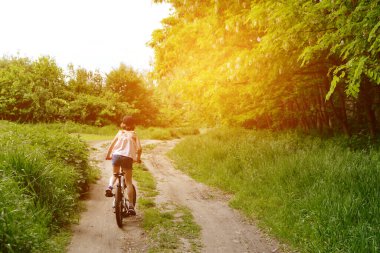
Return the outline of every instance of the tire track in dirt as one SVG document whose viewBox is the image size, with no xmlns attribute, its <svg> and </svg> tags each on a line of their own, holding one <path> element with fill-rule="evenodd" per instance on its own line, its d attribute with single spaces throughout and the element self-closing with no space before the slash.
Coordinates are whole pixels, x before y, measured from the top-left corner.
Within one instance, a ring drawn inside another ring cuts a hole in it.
<svg viewBox="0 0 380 253">
<path fill-rule="evenodd" d="M 187 206 L 192 212 L 196 221 L 202 228 L 202 241 L 203 247 L 202 252 L 212 253 L 227 252 L 258 252 L 278 252 L 279 244 L 262 233 L 253 225 L 249 224 L 239 213 L 228 206 L 226 196 L 221 192 L 197 182 L 188 176 L 174 168 L 171 161 L 164 155 L 177 144 L 179 140 L 175 140 L 161 143 L 145 156 L 144 163 L 149 170 L 157 180 L 157 187 L 159 194 L 156 199 L 157 203 L 162 204 L 174 202 L 181 205 Z"/>
</svg>

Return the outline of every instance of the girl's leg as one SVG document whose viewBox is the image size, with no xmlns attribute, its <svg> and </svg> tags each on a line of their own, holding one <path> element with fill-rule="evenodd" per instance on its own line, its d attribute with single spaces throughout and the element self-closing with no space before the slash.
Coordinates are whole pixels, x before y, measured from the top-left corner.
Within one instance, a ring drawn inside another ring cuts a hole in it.
<svg viewBox="0 0 380 253">
<path fill-rule="evenodd" d="M 115 185 L 116 177 L 114 175 L 115 173 L 119 173 L 120 169 L 120 166 L 113 166 L 113 173 L 109 180 L 109 186 L 113 187 L 114 183 Z"/>
<path fill-rule="evenodd" d="M 113 188 L 114 183 L 115 185 L 116 178 L 113 174 L 116 173 L 118 173 L 120 169 L 120 166 L 113 166 L 113 173 L 112 175 L 109 180 L 109 184 L 107 188 L 106 187 L 105 196 L 108 197 L 112 197 L 114 196 L 112 192 Z"/>
<path fill-rule="evenodd" d="M 134 191 L 132 183 L 132 169 L 128 169 L 124 170 L 125 174 L 125 178 L 127 189 L 128 199 L 131 200 L 132 200 L 134 195 Z M 134 208 L 133 202 L 131 201 L 130 200 L 129 204 L 131 208 Z"/>
</svg>

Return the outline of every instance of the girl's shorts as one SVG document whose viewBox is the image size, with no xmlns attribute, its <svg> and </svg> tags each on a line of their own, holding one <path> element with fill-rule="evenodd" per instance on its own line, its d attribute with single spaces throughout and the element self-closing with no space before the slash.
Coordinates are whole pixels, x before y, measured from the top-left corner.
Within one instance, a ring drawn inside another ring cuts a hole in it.
<svg viewBox="0 0 380 253">
<path fill-rule="evenodd" d="M 123 170 L 128 169 L 132 169 L 133 159 L 129 157 L 118 155 L 112 155 L 112 164 L 115 168 L 115 166 L 120 166 Z"/>
</svg>

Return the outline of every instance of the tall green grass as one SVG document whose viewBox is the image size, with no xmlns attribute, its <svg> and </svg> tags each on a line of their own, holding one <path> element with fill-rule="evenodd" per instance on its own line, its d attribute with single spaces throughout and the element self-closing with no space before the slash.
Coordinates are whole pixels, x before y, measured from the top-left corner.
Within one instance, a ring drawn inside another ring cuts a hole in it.
<svg viewBox="0 0 380 253">
<path fill-rule="evenodd" d="M 188 127 L 174 128 L 163 128 L 153 127 L 143 128 L 139 127 L 135 130 L 140 138 L 141 139 L 149 139 L 166 140 L 178 138 L 190 135 L 195 135 L 199 134 L 199 130 L 195 128 Z"/>
<path fill-rule="evenodd" d="M 380 152 L 376 146 L 352 149 L 352 141 L 339 138 L 324 140 L 316 137 L 304 136 L 293 133 L 274 133 L 263 131 L 250 131 L 239 129 L 213 131 L 201 136 L 190 137 L 178 144 L 170 154 L 175 159 L 178 168 L 183 170 L 199 180 L 234 194 L 231 204 L 234 208 L 241 209 L 247 216 L 257 219 L 260 225 L 293 247 L 303 252 L 379 252 L 380 248 Z"/>
<path fill-rule="evenodd" d="M 71 222 L 71 218 L 77 209 L 77 201 L 81 193 L 86 190 L 92 173 L 88 160 L 88 149 L 85 143 L 78 139 L 58 130 L 48 130 L 44 127 L 38 126 L 21 125 L 5 122 L 0 122 L 0 223 L 0 252 L 62 252 L 64 245 L 57 245 L 62 240 L 55 240 L 55 236 L 67 225 Z"/>
<path fill-rule="evenodd" d="M 116 125 L 111 125 L 100 127 L 80 124 L 73 122 L 68 121 L 64 123 L 47 123 L 49 124 L 41 123 L 37 125 L 37 126 L 51 130 L 56 130 L 71 134 L 78 134 L 86 140 L 102 140 L 111 139 L 115 136 L 119 129 Z M 178 138 L 189 135 L 194 135 L 199 134 L 199 130 L 197 128 L 187 127 L 170 128 L 150 127 L 145 128 L 140 126 L 135 129 L 140 139 L 148 139 L 167 140 L 175 138 Z"/>
<path fill-rule="evenodd" d="M 84 133 L 88 134 L 112 136 L 118 131 L 118 128 L 114 125 L 109 125 L 101 127 L 76 123 L 71 121 L 66 121 L 68 122 L 60 123 L 40 123 L 36 125 L 45 128 L 49 130 L 57 130 L 72 134 L 73 133 Z"/>
</svg>

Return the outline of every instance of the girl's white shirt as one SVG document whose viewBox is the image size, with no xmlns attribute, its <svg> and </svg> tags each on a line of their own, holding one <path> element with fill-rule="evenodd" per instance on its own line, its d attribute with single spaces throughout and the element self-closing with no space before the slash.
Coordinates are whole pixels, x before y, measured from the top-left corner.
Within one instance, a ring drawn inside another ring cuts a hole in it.
<svg viewBox="0 0 380 253">
<path fill-rule="evenodd" d="M 129 157 L 133 159 L 135 161 L 137 161 L 137 155 L 139 150 L 141 150 L 141 145 L 139 139 L 136 134 L 135 131 L 132 131 L 120 130 L 117 134 L 115 138 L 117 139 L 112 153 L 114 155 L 119 155 Z"/>
</svg>

